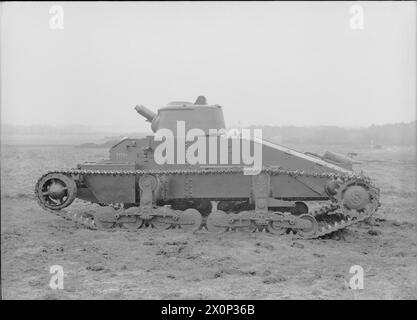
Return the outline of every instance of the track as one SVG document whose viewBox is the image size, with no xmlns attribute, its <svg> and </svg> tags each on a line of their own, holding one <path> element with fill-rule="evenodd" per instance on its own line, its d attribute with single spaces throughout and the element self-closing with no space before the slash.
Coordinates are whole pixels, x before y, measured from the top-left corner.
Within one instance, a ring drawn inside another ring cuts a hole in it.
<svg viewBox="0 0 417 320">
<path fill-rule="evenodd" d="M 289 235 L 296 238 L 311 239 L 319 238 L 333 233 L 370 218 L 376 211 L 380 205 L 379 200 L 379 189 L 374 186 L 369 178 L 362 175 L 346 174 L 307 172 L 300 170 L 293 171 L 276 168 L 263 168 L 262 173 L 273 175 L 288 175 L 294 177 L 314 177 L 327 178 L 337 182 L 334 194 L 329 195 L 329 203 L 309 213 L 305 220 L 288 213 L 276 213 L 268 212 L 265 216 L 253 211 L 247 211 L 236 214 L 211 213 L 212 217 L 219 216 L 218 220 L 209 218 L 208 224 L 221 232 L 240 229 L 255 231 L 265 229 L 281 235 Z M 114 218 L 111 222 L 105 223 L 97 220 L 97 216 L 89 213 L 75 214 L 63 209 L 55 210 L 48 208 L 43 200 L 42 185 L 46 176 L 53 174 L 63 175 L 73 180 L 79 176 L 96 175 L 123 176 L 130 175 L 142 176 L 147 175 L 161 176 L 166 175 L 179 175 L 200 174 L 204 175 L 217 174 L 243 174 L 243 168 L 211 168 L 206 169 L 156 170 L 137 170 L 133 171 L 109 170 L 104 171 L 96 170 L 83 170 L 79 169 L 51 171 L 42 176 L 37 182 L 35 188 L 36 199 L 42 208 L 63 218 L 74 222 L 89 229 L 103 229 L 111 231 L 120 230 L 135 231 L 141 226 L 153 226 L 152 220 L 138 215 L 135 209 L 131 210 L 118 209 Z M 358 210 L 347 206 L 343 198 L 345 191 L 355 186 L 360 186 L 366 189 L 369 194 L 370 201 L 365 207 Z M 170 210 L 167 214 L 159 217 L 164 229 L 168 227 L 179 227 L 188 228 L 186 219 L 181 223 L 181 217 L 191 213 L 187 211 Z M 318 225 L 311 231 L 306 233 L 296 229 L 297 224 L 304 223 L 311 220 Z M 134 228 L 125 229 L 121 226 L 130 225 L 123 222 L 127 219 L 133 219 L 137 222 L 140 216 L 141 224 L 133 223 Z M 193 219 L 197 226 L 192 231 L 203 228 L 206 223 Z M 271 229 L 271 224 L 279 227 Z M 69 204 L 75 199 L 70 199 Z"/>
</svg>

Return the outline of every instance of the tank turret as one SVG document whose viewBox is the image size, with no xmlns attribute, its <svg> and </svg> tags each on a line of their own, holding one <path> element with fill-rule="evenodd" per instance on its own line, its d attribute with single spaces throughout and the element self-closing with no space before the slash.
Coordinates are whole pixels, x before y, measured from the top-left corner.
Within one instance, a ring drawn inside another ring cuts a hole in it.
<svg viewBox="0 0 417 320">
<path fill-rule="evenodd" d="M 185 125 L 185 132 L 191 129 L 197 128 L 203 130 L 207 136 L 209 133 L 209 129 L 225 129 L 225 124 L 223 114 L 222 107 L 218 105 L 208 105 L 205 96 L 199 96 L 194 103 L 183 101 L 177 101 L 171 102 L 166 106 L 159 109 L 157 114 L 143 106 L 136 106 L 135 110 L 144 117 L 147 121 L 151 122 L 152 131 L 155 132 L 160 129 L 170 129 L 176 136 L 177 132 L 177 125 L 179 121 L 183 121 Z"/>
</svg>

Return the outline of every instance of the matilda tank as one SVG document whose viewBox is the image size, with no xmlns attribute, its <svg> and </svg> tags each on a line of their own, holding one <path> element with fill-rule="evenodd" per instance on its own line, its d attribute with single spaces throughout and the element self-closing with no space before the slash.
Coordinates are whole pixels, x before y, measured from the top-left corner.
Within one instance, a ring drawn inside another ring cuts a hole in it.
<svg viewBox="0 0 417 320">
<path fill-rule="evenodd" d="M 140 139 L 124 138 L 109 150 L 109 159 L 98 162 L 87 162 L 77 165 L 75 169 L 50 171 L 38 179 L 35 188 L 36 199 L 42 208 L 93 229 L 110 230 L 114 229 L 140 232 L 142 228 L 165 229 L 172 228 L 192 232 L 202 229 L 212 232 L 239 231 L 253 232 L 264 231 L 279 235 L 290 235 L 301 238 L 319 238 L 369 218 L 379 207 L 379 189 L 375 187 L 369 178 L 352 170 L 352 164 L 336 156 L 322 156 L 299 152 L 253 135 L 227 131 L 221 106 L 208 104 L 205 97 L 199 96 L 195 102 L 175 101 L 160 109 L 155 113 L 143 106 L 136 106 L 135 110 L 148 121 L 154 134 Z M 65 209 L 76 199 L 101 205 L 94 212 L 71 213 L 71 209 Z"/>
</svg>

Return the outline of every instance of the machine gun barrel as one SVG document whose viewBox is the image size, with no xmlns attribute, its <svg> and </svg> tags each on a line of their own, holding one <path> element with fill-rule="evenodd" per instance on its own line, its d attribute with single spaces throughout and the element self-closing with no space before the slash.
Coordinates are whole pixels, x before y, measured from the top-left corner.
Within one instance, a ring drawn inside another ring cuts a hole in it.
<svg viewBox="0 0 417 320">
<path fill-rule="evenodd" d="M 146 121 L 152 122 L 153 120 L 157 115 L 157 114 L 145 107 L 141 105 L 137 105 L 136 107 L 135 105 L 135 110 L 141 115 L 145 118 L 148 120 Z"/>
</svg>

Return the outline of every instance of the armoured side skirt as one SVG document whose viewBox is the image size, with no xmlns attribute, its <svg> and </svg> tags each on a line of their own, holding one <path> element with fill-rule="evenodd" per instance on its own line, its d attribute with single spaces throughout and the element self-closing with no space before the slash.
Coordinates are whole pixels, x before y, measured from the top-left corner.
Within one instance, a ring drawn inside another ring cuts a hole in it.
<svg viewBox="0 0 417 320">
<path fill-rule="evenodd" d="M 197 174 L 177 175 L 160 175 L 161 184 L 158 191 L 158 198 L 163 200 L 180 199 L 199 199 L 222 200 L 249 199 L 253 198 L 253 176 L 233 173 L 201 175 Z M 139 175 L 114 176 L 110 175 L 87 175 L 81 178 L 85 188 L 81 188 L 78 197 L 90 201 L 102 203 L 140 203 L 140 191 L 138 185 Z M 328 179 L 317 177 L 307 177 L 303 178 L 284 175 L 273 175 L 268 178 L 267 183 L 269 185 L 267 189 L 268 197 L 279 199 L 284 199 L 289 201 L 301 199 L 316 200 L 322 200 L 327 198 L 324 188 Z"/>
</svg>

